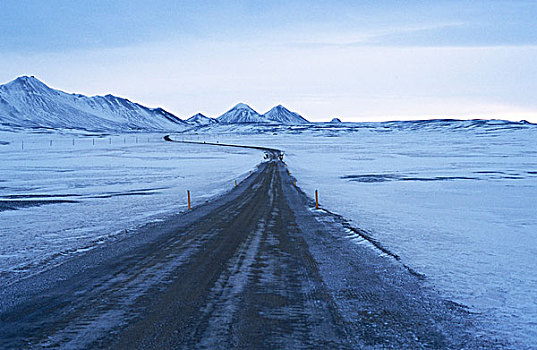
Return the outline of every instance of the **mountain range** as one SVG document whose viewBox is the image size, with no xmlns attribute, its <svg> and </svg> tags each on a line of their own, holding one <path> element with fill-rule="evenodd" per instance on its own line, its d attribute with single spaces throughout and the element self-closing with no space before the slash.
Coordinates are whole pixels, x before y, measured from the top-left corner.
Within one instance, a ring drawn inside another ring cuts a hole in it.
<svg viewBox="0 0 537 350">
<path fill-rule="evenodd" d="M 179 118 L 161 108 L 149 108 L 122 98 L 111 95 L 89 97 L 79 94 L 70 94 L 49 87 L 34 77 L 22 76 L 6 84 L 0 86 L 0 124 L 7 126 L 37 128 L 101 130 L 182 130 L 189 125 Z"/>
<path fill-rule="evenodd" d="M 33 76 L 22 76 L 10 82 L 0 86 L 0 126 L 9 127 L 62 129 L 79 129 L 95 131 L 133 131 L 137 130 L 154 131 L 181 131 L 194 127 L 211 125 L 221 123 L 227 124 L 242 123 L 300 124 L 309 123 L 306 119 L 280 105 L 261 115 L 246 104 L 240 103 L 216 119 L 207 117 L 199 113 L 185 121 L 161 108 L 150 108 L 117 96 L 110 95 L 89 97 L 84 95 L 68 93 L 51 88 Z"/>
<path fill-rule="evenodd" d="M 243 123 L 260 123 L 281 124 L 292 125 L 309 123 L 307 120 L 298 114 L 289 110 L 281 105 L 274 107 L 264 114 L 260 114 L 249 106 L 243 103 L 239 103 L 231 109 L 217 118 L 218 122 L 226 124 Z"/>
</svg>

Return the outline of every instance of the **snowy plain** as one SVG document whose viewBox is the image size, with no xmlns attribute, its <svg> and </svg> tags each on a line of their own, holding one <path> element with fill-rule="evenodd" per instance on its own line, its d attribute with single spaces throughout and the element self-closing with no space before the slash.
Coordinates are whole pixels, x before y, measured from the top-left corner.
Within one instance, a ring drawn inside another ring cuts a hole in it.
<svg viewBox="0 0 537 350">
<path fill-rule="evenodd" d="M 447 299 L 468 306 L 469 311 L 483 315 L 483 332 L 493 331 L 500 339 L 507 339 L 517 348 L 532 348 L 537 341 L 537 196 L 537 126 L 524 122 L 417 122 L 290 126 L 214 125 L 175 135 L 175 139 L 241 144 L 279 148 L 285 152 L 285 160 L 299 187 L 312 197 L 315 190 L 319 189 L 321 206 L 350 220 L 352 225 L 364 230 L 384 247 L 401 258 L 401 262 L 426 277 L 423 281 Z M 0 136 L 0 167 L 3 175 L 0 181 L 0 200 L 73 200 L 77 203 L 62 203 L 0 211 L 0 238 L 4 243 L 0 248 L 0 264 L 2 278 L 14 278 L 61 258 L 55 255 L 67 255 L 124 234 L 126 230 L 186 208 L 185 189 L 192 189 L 195 204 L 229 189 L 234 179 L 243 177 L 262 159 L 259 151 L 166 143 L 160 134 L 134 134 L 97 137 L 83 136 L 42 134 L 36 135 L 2 132 Z"/>
<path fill-rule="evenodd" d="M 0 277 L 0 286 L 62 262 L 65 258 L 130 233 L 139 226 L 185 210 L 187 206 L 186 191 L 190 189 L 194 206 L 233 188 L 235 180 L 242 180 L 263 159 L 263 152 L 245 149 L 206 147 L 166 142 L 161 134 L 131 134 L 97 135 L 46 133 L 25 133 L 0 131 L 0 138 Z"/>
</svg>

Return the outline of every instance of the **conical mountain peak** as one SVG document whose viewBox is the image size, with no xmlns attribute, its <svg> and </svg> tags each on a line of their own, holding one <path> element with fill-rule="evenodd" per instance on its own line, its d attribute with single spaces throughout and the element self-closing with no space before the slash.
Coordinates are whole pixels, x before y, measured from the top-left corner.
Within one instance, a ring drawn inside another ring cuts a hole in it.
<svg viewBox="0 0 537 350">
<path fill-rule="evenodd" d="M 289 110 L 285 107 L 283 105 L 279 104 L 264 114 L 265 118 L 270 122 L 274 122 L 284 124 L 302 124 L 309 123 L 308 121 L 297 113 L 293 112 Z"/>
<path fill-rule="evenodd" d="M 249 106 L 243 103 L 239 103 L 231 109 L 217 118 L 218 121 L 224 123 L 266 123 L 267 121 L 265 118 Z"/>
<path fill-rule="evenodd" d="M 207 117 L 201 113 L 197 113 L 191 117 L 186 120 L 187 123 L 195 125 L 208 125 L 218 123 L 215 119 Z"/>
</svg>

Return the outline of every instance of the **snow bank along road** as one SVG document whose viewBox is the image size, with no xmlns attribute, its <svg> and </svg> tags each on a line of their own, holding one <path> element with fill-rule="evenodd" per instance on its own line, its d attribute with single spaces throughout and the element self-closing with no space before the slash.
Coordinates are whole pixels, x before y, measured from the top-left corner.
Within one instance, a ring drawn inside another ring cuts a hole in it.
<svg viewBox="0 0 537 350">
<path fill-rule="evenodd" d="M 229 193 L 166 221 L 148 224 L 130 237 L 89 251 L 55 268 L 11 285 L 0 292 L 0 348 L 108 348 L 115 349 L 228 348 L 442 348 L 474 348 L 502 346 L 475 332 L 476 317 L 460 307 L 421 287 L 420 278 L 350 230 L 342 218 L 323 210 L 315 210 L 310 200 L 297 188 L 277 150 L 266 149 L 272 156 Z"/>
</svg>

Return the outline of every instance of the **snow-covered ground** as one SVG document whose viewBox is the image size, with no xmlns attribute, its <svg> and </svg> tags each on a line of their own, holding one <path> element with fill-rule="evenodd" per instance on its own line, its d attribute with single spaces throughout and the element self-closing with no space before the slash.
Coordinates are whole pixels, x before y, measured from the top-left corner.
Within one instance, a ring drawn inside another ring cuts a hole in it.
<svg viewBox="0 0 537 350">
<path fill-rule="evenodd" d="M 366 230 L 384 246 L 401 257 L 403 263 L 426 276 L 425 280 L 447 298 L 468 306 L 471 311 L 486 315 L 491 320 L 485 327 L 516 343 L 518 348 L 532 348 L 537 342 L 537 164 L 537 126 L 487 125 L 451 128 L 439 124 L 416 127 L 379 125 L 352 132 L 345 130 L 304 131 L 301 135 L 277 134 L 241 137 L 241 142 L 278 147 L 286 151 L 286 161 L 299 186 L 313 198 L 315 188 L 319 190 L 321 206 L 352 220 L 353 225 Z"/>
<path fill-rule="evenodd" d="M 240 181 L 262 160 L 263 152 L 245 149 L 206 147 L 165 142 L 160 134 L 134 134 L 103 136 L 16 133 L 0 132 L 0 249 L 0 280 L 5 283 L 60 262 L 63 258 L 125 234 L 131 234 L 133 228 L 186 209 L 186 189 L 191 191 L 193 205 L 201 203 L 211 197 L 231 189 L 235 179 Z M 12 211 L 6 208 L 19 208 Z"/>
<path fill-rule="evenodd" d="M 490 321 L 485 327 L 514 342 L 520 348 L 531 348 L 537 341 L 537 182 L 537 126 L 520 123 L 468 121 L 464 122 L 436 121 L 438 122 L 288 126 L 222 125 L 200 130 L 211 136 L 185 135 L 178 138 L 275 147 L 286 151 L 286 161 L 299 186 L 311 196 L 318 188 L 322 207 L 351 219 L 354 226 L 364 229 L 387 249 L 400 256 L 403 263 L 426 276 L 425 281 L 447 298 L 468 306 L 472 312 L 482 313 Z M 257 151 L 167 143 L 157 134 L 118 135 L 96 138 L 70 135 L 36 135 L 0 132 L 0 200 L 72 200 L 76 203 L 49 204 L 21 209 L 0 211 L 0 270 L 3 278 L 12 278 L 39 268 L 49 258 L 48 264 L 56 262 L 61 256 L 123 234 L 124 230 L 184 209 L 186 204 L 185 189 L 191 188 L 196 203 L 230 188 L 234 179 L 245 176 L 263 156 Z"/>
</svg>

